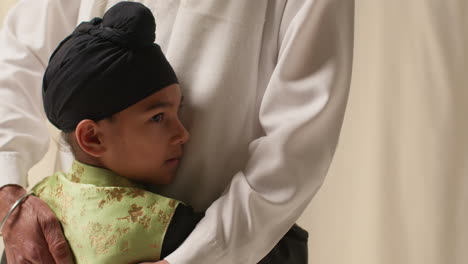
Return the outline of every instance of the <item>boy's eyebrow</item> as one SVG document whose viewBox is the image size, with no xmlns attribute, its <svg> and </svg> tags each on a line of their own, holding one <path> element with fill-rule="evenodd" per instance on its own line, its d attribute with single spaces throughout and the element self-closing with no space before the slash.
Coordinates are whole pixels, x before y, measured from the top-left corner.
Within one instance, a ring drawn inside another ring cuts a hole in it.
<svg viewBox="0 0 468 264">
<path fill-rule="evenodd" d="M 145 110 L 145 112 L 147 112 L 155 109 L 162 108 L 168 108 L 173 106 L 173 103 L 165 101 L 158 101 L 148 106 Z M 182 104 L 184 100 L 184 96 L 181 96 L 180 105 Z"/>
</svg>

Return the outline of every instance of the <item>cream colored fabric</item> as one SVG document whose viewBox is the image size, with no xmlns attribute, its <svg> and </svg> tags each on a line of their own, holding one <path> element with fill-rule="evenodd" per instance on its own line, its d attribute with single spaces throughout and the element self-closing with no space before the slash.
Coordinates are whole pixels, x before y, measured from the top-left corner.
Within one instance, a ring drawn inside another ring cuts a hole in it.
<svg viewBox="0 0 468 264">
<path fill-rule="evenodd" d="M 467 39 L 468 2 L 464 0 L 420 0 L 408 1 L 400 0 L 386 1 L 358 0 L 356 4 L 355 50 L 352 86 L 339 146 L 331 169 L 322 188 L 303 215 L 302 222 L 310 232 L 310 264 L 457 264 L 468 263 L 468 136 L 468 126 Z"/>
<path fill-rule="evenodd" d="M 356 13 L 354 70 L 350 98 L 338 148 L 330 171 L 323 186 L 299 221 L 310 233 L 310 264 L 461 264 L 468 262 L 468 225 L 468 165 L 468 120 L 465 116 L 468 111 L 468 90 L 466 56 L 468 4 L 463 0 L 440 1 L 436 0 L 386 1 L 356 0 Z M 52 171 L 54 156 L 53 151 L 43 163 L 43 168 Z M 11 1 L 1 1 L 0 9 L 3 14 Z M 32 175 L 47 175 L 38 171 Z"/>
<path fill-rule="evenodd" d="M 18 0 L 2 0 L 0 3 L 0 28 L 3 24 L 3 20 L 6 14 L 9 10 L 17 1 Z"/>
</svg>

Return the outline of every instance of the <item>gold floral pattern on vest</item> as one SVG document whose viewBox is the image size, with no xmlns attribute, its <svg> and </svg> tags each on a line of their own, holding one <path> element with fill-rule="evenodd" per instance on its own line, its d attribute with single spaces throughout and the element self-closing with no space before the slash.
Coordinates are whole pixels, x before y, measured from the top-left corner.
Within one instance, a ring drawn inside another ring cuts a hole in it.
<svg viewBox="0 0 468 264">
<path fill-rule="evenodd" d="M 88 165 L 75 161 L 69 173 L 57 173 L 44 179 L 33 188 L 35 195 L 45 201 L 52 209 L 60 220 L 66 237 L 74 255 L 76 263 L 136 263 L 146 261 L 156 261 L 160 259 L 161 250 L 165 234 L 176 208 L 180 202 L 145 190 L 143 186 L 135 183 L 109 170 Z"/>
</svg>

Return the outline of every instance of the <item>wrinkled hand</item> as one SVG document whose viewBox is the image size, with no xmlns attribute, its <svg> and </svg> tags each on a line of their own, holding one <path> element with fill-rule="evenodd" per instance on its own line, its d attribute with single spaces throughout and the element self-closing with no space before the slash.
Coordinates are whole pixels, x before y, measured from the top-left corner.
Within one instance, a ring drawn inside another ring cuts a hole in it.
<svg viewBox="0 0 468 264">
<path fill-rule="evenodd" d="M 2 231 L 5 244 L 5 251 L 8 263 L 73 263 L 71 252 L 63 234 L 57 218 L 47 204 L 38 198 L 30 195 L 15 209 L 8 219 L 4 226 Z M 26 192 L 22 187 L 10 185 L 0 188 L 0 220 L 6 215 L 14 202 L 18 199 Z"/>
</svg>

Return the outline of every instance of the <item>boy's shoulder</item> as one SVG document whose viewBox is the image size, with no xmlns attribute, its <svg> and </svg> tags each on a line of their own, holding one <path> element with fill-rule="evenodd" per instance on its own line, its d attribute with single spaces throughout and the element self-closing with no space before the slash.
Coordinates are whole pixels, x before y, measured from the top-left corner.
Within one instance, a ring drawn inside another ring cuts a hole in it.
<svg viewBox="0 0 468 264">
<path fill-rule="evenodd" d="M 181 201 L 148 191 L 136 184 L 129 185 L 107 186 L 98 186 L 90 183 L 82 182 L 77 182 L 73 180 L 74 175 L 61 172 L 58 172 L 45 178 L 32 188 L 34 194 L 40 198 L 46 200 L 69 201 L 75 201 L 79 199 L 80 203 L 94 204 L 96 210 L 100 210 L 113 209 L 121 207 L 136 209 L 134 208 L 144 207 L 150 210 L 154 213 L 160 212 L 160 210 L 174 210 L 179 204 L 183 204 Z M 88 205 L 89 209 L 94 207 Z"/>
<path fill-rule="evenodd" d="M 62 199 L 67 197 L 76 197 L 81 200 L 88 202 L 97 202 L 98 207 L 102 209 L 112 205 L 134 204 L 134 203 L 154 208 L 156 203 L 160 206 L 167 206 L 170 208 L 176 208 L 180 201 L 151 192 L 146 190 L 144 186 L 134 182 L 109 170 L 92 166 L 75 161 L 68 173 L 59 172 L 47 177 L 33 187 L 32 190 L 36 196 L 52 199 Z"/>
<path fill-rule="evenodd" d="M 182 202 L 133 186 L 97 186 L 93 184 L 73 181 L 69 173 L 58 172 L 46 178 L 33 187 L 35 195 L 45 201 L 56 214 L 62 225 L 65 234 L 76 257 L 91 259 L 101 262 L 111 262 L 116 256 L 123 257 L 130 246 L 132 251 L 138 250 L 140 256 L 145 256 L 149 259 L 155 259 L 160 252 L 166 232 L 172 220 L 178 206 Z"/>
</svg>

